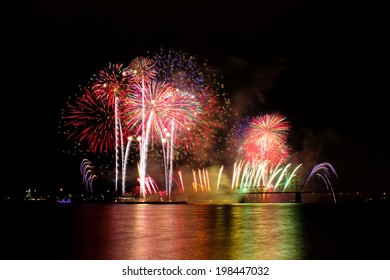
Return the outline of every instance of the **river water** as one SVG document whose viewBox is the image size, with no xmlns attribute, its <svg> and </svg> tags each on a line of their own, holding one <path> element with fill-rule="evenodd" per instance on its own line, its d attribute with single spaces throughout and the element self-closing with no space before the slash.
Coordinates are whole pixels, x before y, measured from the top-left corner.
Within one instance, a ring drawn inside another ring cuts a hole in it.
<svg viewBox="0 0 390 280">
<path fill-rule="evenodd" d="M 47 260 L 144 260 L 148 259 L 165 260 L 256 260 L 340 260 L 344 259 L 363 260 L 390 259 L 390 248 L 388 223 L 389 205 L 360 203 L 356 204 L 277 203 L 175 204 L 75 204 L 63 205 L 44 203 L 0 204 L 3 246 L 0 252 L 1 259 L 16 260 L 34 259 Z"/>
</svg>

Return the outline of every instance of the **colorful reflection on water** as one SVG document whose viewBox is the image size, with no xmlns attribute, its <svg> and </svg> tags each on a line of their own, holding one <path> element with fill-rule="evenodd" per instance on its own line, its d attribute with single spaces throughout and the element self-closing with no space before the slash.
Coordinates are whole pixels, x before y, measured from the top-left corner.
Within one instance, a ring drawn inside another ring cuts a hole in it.
<svg viewBox="0 0 390 280">
<path fill-rule="evenodd" d="M 390 204 L 378 201 L 362 202 L 345 201 L 338 203 L 308 203 L 305 196 L 304 203 L 269 203 L 181 204 L 55 204 L 34 202 L 28 203 L 0 203 L 0 216 L 3 228 L 3 245 L 0 254 L 0 259 L 34 259 L 51 260 L 56 259 L 85 260 L 145 260 L 149 259 L 168 260 L 248 260 L 252 259 L 289 260 L 297 259 L 308 260 L 337 259 L 353 260 L 358 259 L 369 260 L 388 259 L 390 248 L 388 240 L 390 229 L 387 222 Z M 326 197 L 331 200 L 331 194 Z"/>
<path fill-rule="evenodd" d="M 75 258 L 82 259 L 197 259 L 232 259 L 236 260 L 245 259 L 302 259 L 304 243 L 302 234 L 299 205 L 291 203 L 284 204 L 226 204 L 162 205 L 84 205 L 79 227 L 84 227 L 77 239 L 79 243 L 76 247 Z"/>
</svg>

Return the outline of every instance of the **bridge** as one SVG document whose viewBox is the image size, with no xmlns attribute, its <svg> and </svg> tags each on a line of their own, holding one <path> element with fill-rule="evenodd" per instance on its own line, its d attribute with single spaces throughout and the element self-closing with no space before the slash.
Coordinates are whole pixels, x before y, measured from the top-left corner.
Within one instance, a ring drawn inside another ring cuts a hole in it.
<svg viewBox="0 0 390 280">
<path fill-rule="evenodd" d="M 296 196 L 295 197 L 294 201 L 297 203 L 301 203 L 302 201 L 302 194 L 334 194 L 330 191 L 254 191 L 256 190 L 244 192 L 239 190 L 237 190 L 234 192 L 241 195 L 260 194 L 268 195 L 285 194 L 293 194 Z"/>
</svg>

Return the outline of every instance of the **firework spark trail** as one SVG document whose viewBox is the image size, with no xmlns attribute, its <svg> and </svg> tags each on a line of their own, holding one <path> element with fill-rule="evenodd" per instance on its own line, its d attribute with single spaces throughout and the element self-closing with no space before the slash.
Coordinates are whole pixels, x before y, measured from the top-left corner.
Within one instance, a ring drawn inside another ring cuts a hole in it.
<svg viewBox="0 0 390 280">
<path fill-rule="evenodd" d="M 284 186 L 283 191 L 285 191 L 288 186 L 289 186 L 292 180 L 292 177 L 293 179 L 296 175 L 297 170 L 303 165 L 301 164 L 299 164 L 299 165 L 295 167 L 295 168 L 290 175 L 291 176 L 288 176 Z"/>
<path fill-rule="evenodd" d="M 148 152 L 149 140 L 149 136 L 153 118 L 154 114 L 153 110 L 151 113 L 150 111 L 149 117 L 147 121 L 146 129 L 144 133 L 145 137 L 142 137 L 141 142 L 141 148 L 140 169 L 140 180 L 141 194 L 145 199 L 146 194 L 145 190 L 147 186 L 148 181 L 146 179 L 146 171 Z"/>
<path fill-rule="evenodd" d="M 184 194 L 185 191 L 184 183 L 183 179 L 182 172 L 180 169 L 178 172 L 178 177 L 179 175 L 181 189 Z"/>
<path fill-rule="evenodd" d="M 252 179 L 250 184 L 248 185 L 252 185 L 252 180 L 254 181 L 253 185 L 256 186 L 260 185 L 262 181 L 266 181 L 265 180 L 264 176 L 268 173 L 266 173 L 266 169 L 268 161 L 264 161 L 266 162 L 256 162 L 251 168 Z"/>
<path fill-rule="evenodd" d="M 86 159 L 84 159 L 81 161 L 80 168 L 80 172 L 81 174 L 85 174 L 85 173 L 90 167 L 90 161 Z"/>
<path fill-rule="evenodd" d="M 270 190 L 270 189 L 275 187 L 275 184 L 273 184 L 273 180 L 279 177 L 277 177 L 278 175 L 282 170 L 283 169 L 279 168 L 280 164 L 280 162 L 275 168 L 271 170 L 269 178 L 265 188 L 266 190 Z"/>
<path fill-rule="evenodd" d="M 242 167 L 243 161 L 237 161 L 234 163 L 232 179 L 231 190 L 237 189 L 238 187 L 238 181 Z"/>
<path fill-rule="evenodd" d="M 92 194 L 94 193 L 93 186 L 92 187 L 93 181 L 94 179 L 98 177 L 94 174 L 93 175 L 89 177 L 87 181 L 87 186 L 88 184 L 91 194 Z"/>
<path fill-rule="evenodd" d="M 198 175 L 199 180 L 199 184 L 196 183 L 196 178 L 194 178 L 195 185 L 198 189 L 199 186 L 201 190 L 203 192 L 206 190 L 210 190 L 208 183 L 208 179 L 207 177 L 208 175 L 203 167 L 203 169 L 198 168 L 197 177 Z M 195 177 L 196 176 L 196 172 L 194 172 Z"/>
<path fill-rule="evenodd" d="M 150 194 L 157 193 L 158 191 L 158 187 L 154 180 L 149 176 L 146 176 L 145 179 L 145 187 L 146 193 Z"/>
<path fill-rule="evenodd" d="M 159 190 L 157 185 L 155 181 L 149 176 L 145 176 L 145 183 L 144 181 L 145 187 L 145 194 L 150 194 L 157 193 Z M 140 182 L 140 178 L 138 178 L 137 181 Z"/>
<path fill-rule="evenodd" d="M 256 181 L 255 185 L 257 186 L 264 185 L 264 179 L 267 174 L 266 169 L 267 165 L 267 161 L 265 162 L 257 163 L 256 173 L 255 177 L 257 178 Z"/>
<path fill-rule="evenodd" d="M 198 169 L 198 174 L 200 183 L 199 184 L 200 187 L 202 191 L 203 192 L 205 184 L 204 186 L 204 184 L 203 180 L 202 173 L 201 169 Z"/>
<path fill-rule="evenodd" d="M 142 116 L 141 114 L 142 122 L 141 127 L 142 143 L 140 159 L 141 161 L 140 186 L 141 194 L 145 199 L 146 192 L 145 194 L 146 183 L 145 179 L 146 173 L 147 148 L 148 142 L 148 134 L 146 133 L 145 126 L 145 80 L 146 79 L 142 78 L 141 87 L 141 95 L 142 105 L 141 103 L 142 109 Z"/>
<path fill-rule="evenodd" d="M 83 175 L 83 183 L 86 187 L 86 190 L 91 192 L 92 194 L 93 192 L 92 183 L 93 182 L 89 180 L 92 178 L 92 180 L 94 175 L 92 171 L 93 170 L 88 169 Z"/>
<path fill-rule="evenodd" d="M 193 181 L 192 186 L 193 186 L 193 190 L 197 193 L 197 185 L 198 187 L 197 180 L 196 171 L 194 170 L 192 170 L 193 177 Z"/>
<path fill-rule="evenodd" d="M 329 163 L 325 162 L 321 162 L 323 163 L 318 164 L 313 168 L 306 181 L 302 189 L 302 191 L 303 191 L 308 183 L 315 174 L 322 179 L 326 186 L 327 190 L 331 191 L 333 196 L 334 201 L 336 204 L 336 199 L 334 191 L 332 186 L 331 183 L 330 177 L 331 175 L 330 170 L 337 180 L 338 178 L 336 171 L 333 166 Z"/>
<path fill-rule="evenodd" d="M 204 168 L 203 171 L 203 175 L 205 184 L 208 191 L 209 193 L 211 190 L 209 178 L 209 175 L 207 169 Z"/>
<path fill-rule="evenodd" d="M 115 101 L 114 103 L 115 107 L 115 194 L 117 194 L 118 182 L 119 174 L 118 176 L 119 162 L 119 144 L 122 144 L 122 140 L 121 142 L 119 136 L 120 124 L 118 114 L 118 107 L 117 96 L 114 97 Z M 119 142 L 120 140 L 120 143 L 117 142 Z"/>
<path fill-rule="evenodd" d="M 247 162 L 247 166 L 246 170 L 248 170 L 247 183 L 246 181 L 245 185 L 250 186 L 257 186 L 257 183 L 261 181 L 260 175 L 265 173 L 262 173 L 262 172 L 265 168 L 265 164 L 264 164 L 257 162 L 250 164 L 252 163 Z"/>
<path fill-rule="evenodd" d="M 165 193 L 166 198 L 169 202 L 169 197 L 170 191 L 169 193 L 170 180 L 169 176 L 170 172 L 170 166 L 169 168 L 170 162 L 170 158 L 172 154 L 171 150 L 173 149 L 172 145 L 171 134 L 166 127 L 164 130 L 160 135 L 162 148 L 163 158 L 164 171 L 165 179 L 166 192 Z"/>
<path fill-rule="evenodd" d="M 220 182 L 222 174 L 224 168 L 223 164 L 220 168 L 218 176 L 217 184 L 217 188 L 216 188 L 218 192 L 219 188 Z"/>
<path fill-rule="evenodd" d="M 170 147 L 169 142 L 167 139 L 169 139 L 170 135 L 167 128 L 164 128 L 164 130 L 162 134 L 160 135 L 162 148 L 163 157 L 163 161 L 165 178 L 165 186 L 168 186 L 169 182 L 168 173 L 168 157 L 167 155 L 169 152 Z"/>
<path fill-rule="evenodd" d="M 92 187 L 93 181 L 94 179 L 98 177 L 95 175 L 91 166 L 91 162 L 87 159 L 83 159 L 80 165 L 80 172 L 83 176 L 83 183 L 86 187 L 87 192 L 89 190 L 93 195 L 93 185 Z"/>
<path fill-rule="evenodd" d="M 173 154 L 174 150 L 173 145 L 174 141 L 175 129 L 175 121 L 173 118 L 171 121 L 171 129 L 170 146 L 169 165 L 169 177 L 168 188 L 168 192 L 167 197 L 168 201 L 171 201 L 172 183 L 173 175 Z"/>
<path fill-rule="evenodd" d="M 203 192 L 211 192 L 210 182 L 209 177 L 208 170 L 205 168 L 201 168 L 203 169 L 198 168 L 198 171 L 193 170 L 193 177 L 194 183 L 193 181 L 193 186 L 196 187 L 196 193 L 198 188 L 199 186 L 201 190 Z M 199 178 L 199 185 L 197 182 L 197 178 Z"/>
<path fill-rule="evenodd" d="M 127 140 L 128 140 L 126 147 L 125 154 L 123 161 L 124 162 L 122 166 L 122 195 L 126 194 L 125 193 L 125 187 L 127 170 L 128 160 L 130 153 L 131 146 L 133 139 L 133 137 L 132 136 L 128 136 Z"/>
<path fill-rule="evenodd" d="M 250 174 L 249 171 L 249 167 L 250 167 L 249 163 L 246 163 L 244 166 L 243 170 L 243 174 L 245 175 L 249 175 Z M 250 176 L 242 176 L 241 179 L 240 186 L 247 186 L 246 182 L 248 181 L 248 177 Z"/>
<path fill-rule="evenodd" d="M 275 184 L 274 185 L 274 190 L 276 191 L 279 186 L 280 185 L 282 180 L 285 177 L 283 176 L 287 176 L 287 174 L 286 174 L 288 169 L 291 165 L 291 163 L 288 163 L 285 167 L 281 169 L 280 173 L 281 173 L 278 177 L 278 178 Z"/>
<path fill-rule="evenodd" d="M 259 173 L 259 169 L 260 170 L 263 168 L 263 164 L 261 164 L 257 162 L 253 163 L 254 162 L 246 162 L 243 166 L 242 172 L 238 173 L 243 175 L 241 175 L 241 181 L 239 184 L 240 187 L 250 187 L 255 185 L 254 181 L 258 181 L 261 179 L 256 177 Z"/>
</svg>

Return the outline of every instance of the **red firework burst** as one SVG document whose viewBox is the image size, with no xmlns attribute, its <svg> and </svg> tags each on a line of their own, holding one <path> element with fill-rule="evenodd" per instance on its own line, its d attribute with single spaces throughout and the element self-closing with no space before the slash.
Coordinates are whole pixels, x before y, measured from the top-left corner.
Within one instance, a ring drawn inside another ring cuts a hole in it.
<svg viewBox="0 0 390 280">
<path fill-rule="evenodd" d="M 109 106 L 106 100 L 101 98 L 98 92 L 89 89 L 85 89 L 84 94 L 78 98 L 74 105 L 70 104 L 67 107 L 68 113 L 64 117 L 65 121 L 64 126 L 69 126 L 74 130 L 68 135 L 67 139 L 73 139 L 81 142 L 86 141 L 89 146 L 89 150 L 94 153 L 101 152 L 99 153 L 105 152 L 106 154 L 113 149 L 115 142 L 115 115 L 113 106 Z"/>
<path fill-rule="evenodd" d="M 122 98 L 125 94 L 127 88 L 126 77 L 127 73 L 124 69 L 123 64 L 112 64 L 110 63 L 107 67 L 99 71 L 98 75 L 95 75 L 93 83 L 92 88 L 97 94 L 98 98 L 107 100 L 108 106 L 115 106 L 115 97 Z"/>
<path fill-rule="evenodd" d="M 285 117 L 279 114 L 266 114 L 261 116 L 253 118 L 245 133 L 245 139 L 242 150 L 245 158 L 249 160 L 258 160 L 263 161 L 268 160 L 273 165 L 275 165 L 286 160 L 289 154 L 289 149 L 286 145 L 287 138 L 290 128 L 290 124 Z"/>
</svg>

